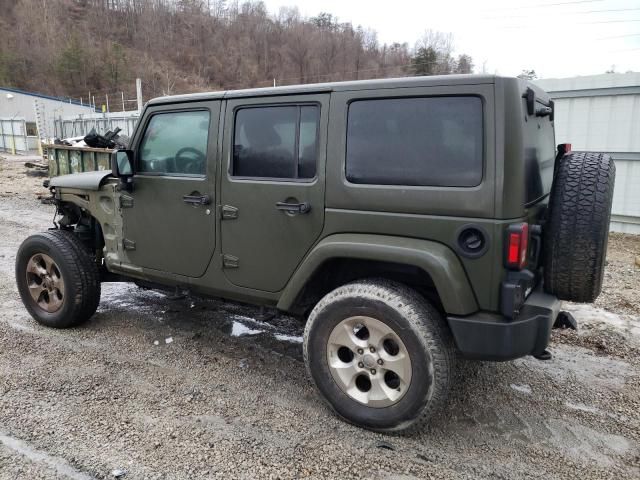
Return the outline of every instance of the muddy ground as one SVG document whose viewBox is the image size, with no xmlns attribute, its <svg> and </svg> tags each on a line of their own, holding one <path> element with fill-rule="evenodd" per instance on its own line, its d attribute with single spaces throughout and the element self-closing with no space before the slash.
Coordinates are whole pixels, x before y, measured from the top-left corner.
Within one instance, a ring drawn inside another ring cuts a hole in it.
<svg viewBox="0 0 640 480">
<path fill-rule="evenodd" d="M 113 478 L 114 469 L 126 471 L 125 479 L 222 478 L 353 478 L 393 479 L 434 478 L 523 478 L 640 479 L 640 324 L 639 311 L 640 269 L 633 264 L 634 255 L 640 255 L 638 238 L 619 235 L 612 236 L 604 293 L 596 307 L 568 305 L 582 324 L 579 332 L 555 331 L 551 342 L 552 361 L 543 362 L 528 358 L 502 364 L 461 362 L 448 409 L 427 428 L 411 436 L 386 436 L 358 429 L 335 418 L 320 401 L 307 378 L 301 356 L 302 324 L 280 315 L 268 323 L 257 320 L 258 310 L 238 304 L 189 298 L 173 301 L 161 293 L 141 290 L 131 284 L 105 284 L 100 307 L 93 320 L 81 328 L 58 331 L 39 326 L 26 314 L 16 291 L 13 268 L 16 249 L 25 236 L 51 226 L 52 208 L 37 201 L 42 178 L 25 177 L 21 162 L 0 162 L 0 479 L 69 478 Z"/>
</svg>

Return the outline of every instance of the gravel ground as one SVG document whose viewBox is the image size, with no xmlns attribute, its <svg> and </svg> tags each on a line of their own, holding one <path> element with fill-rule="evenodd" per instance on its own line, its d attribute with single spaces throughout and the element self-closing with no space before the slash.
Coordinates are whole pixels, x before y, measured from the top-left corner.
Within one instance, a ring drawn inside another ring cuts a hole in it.
<svg viewBox="0 0 640 480">
<path fill-rule="evenodd" d="M 603 289 L 602 293 L 596 301 L 595 305 L 606 310 L 616 313 L 623 313 L 635 315 L 640 315 L 640 235 L 631 235 L 619 233 L 610 233 Z"/>
<path fill-rule="evenodd" d="M 556 478 L 597 479 L 640 478 L 640 319 L 638 312 L 639 271 L 632 258 L 640 254 L 638 238 L 615 235 L 610 243 L 605 291 L 595 306 L 567 305 L 581 323 L 580 332 L 554 331 L 552 343 L 553 360 L 543 362 L 528 358 L 506 363 L 461 362 L 448 409 L 425 430 L 409 436 L 385 436 L 349 426 L 331 415 L 315 393 L 305 373 L 300 344 L 303 325 L 282 315 L 266 323 L 259 321 L 259 310 L 234 303 L 187 298 L 173 301 L 160 293 L 142 290 L 130 284 L 105 284 L 100 307 L 93 320 L 81 328 L 59 331 L 41 327 L 29 317 L 18 298 L 13 269 L 16 248 L 27 235 L 48 227 L 54 211 L 36 200 L 42 180 L 24 176 L 20 162 L 0 162 L 0 479 L 75 478 L 112 478 L 114 469 L 126 470 L 126 479 L 223 478 L 370 478 L 374 479 L 455 478 Z"/>
</svg>

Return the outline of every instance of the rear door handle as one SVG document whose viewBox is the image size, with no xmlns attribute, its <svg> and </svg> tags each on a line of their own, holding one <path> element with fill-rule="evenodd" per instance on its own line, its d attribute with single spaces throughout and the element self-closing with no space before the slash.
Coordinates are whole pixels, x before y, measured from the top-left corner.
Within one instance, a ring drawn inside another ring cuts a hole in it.
<svg viewBox="0 0 640 480">
<path fill-rule="evenodd" d="M 206 195 L 193 194 L 183 196 L 183 201 L 188 204 L 193 205 L 208 205 L 211 203 L 211 199 L 210 195 L 204 194 Z"/>
<path fill-rule="evenodd" d="M 276 208 L 285 212 L 293 214 L 306 214 L 311 210 L 311 206 L 308 202 L 298 203 L 276 202 Z"/>
</svg>

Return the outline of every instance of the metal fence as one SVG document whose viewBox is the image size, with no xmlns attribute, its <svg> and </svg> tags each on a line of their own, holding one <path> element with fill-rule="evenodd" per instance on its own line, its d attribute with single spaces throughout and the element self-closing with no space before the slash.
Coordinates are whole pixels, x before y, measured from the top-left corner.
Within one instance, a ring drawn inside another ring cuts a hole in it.
<svg viewBox="0 0 640 480">
<path fill-rule="evenodd" d="M 556 137 L 557 143 L 571 143 L 574 151 L 608 152 L 616 164 L 616 177 L 610 228 L 615 231 L 640 234 L 640 151 L 640 81 L 640 72 L 627 74 L 608 74 L 560 79 L 548 79 L 535 81 L 554 99 L 556 107 L 555 119 Z"/>
<path fill-rule="evenodd" d="M 124 135 L 131 136 L 140 114 L 136 112 L 109 113 L 92 115 L 82 115 L 70 118 L 58 118 L 54 120 L 54 135 L 58 138 L 69 138 L 85 136 L 93 129 L 102 134 L 119 127 Z"/>
<path fill-rule="evenodd" d="M 0 150 L 14 154 L 17 152 L 25 152 L 29 150 L 29 143 L 27 137 L 26 120 L 23 118 L 0 118 Z"/>
</svg>

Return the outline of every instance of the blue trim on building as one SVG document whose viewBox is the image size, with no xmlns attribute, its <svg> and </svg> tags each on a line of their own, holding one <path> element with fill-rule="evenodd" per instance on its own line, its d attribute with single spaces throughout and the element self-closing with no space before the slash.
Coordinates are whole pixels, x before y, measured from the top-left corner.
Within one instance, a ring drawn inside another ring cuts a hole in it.
<svg viewBox="0 0 640 480">
<path fill-rule="evenodd" d="M 0 86 L 0 91 L 4 91 L 40 98 L 56 101 L 79 106 L 90 107 L 86 104 L 82 104 L 78 101 L 69 98 L 61 97 L 57 97 L 36 93 L 23 91 L 18 89 L 8 87 L 4 87 Z M 95 112 L 100 112 L 96 107 Z"/>
</svg>

